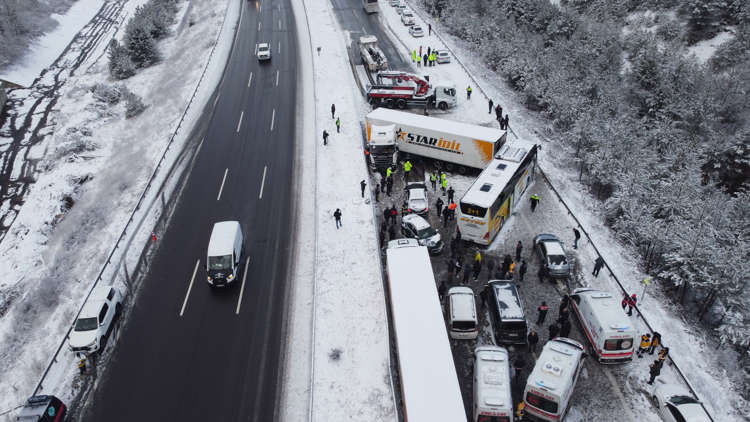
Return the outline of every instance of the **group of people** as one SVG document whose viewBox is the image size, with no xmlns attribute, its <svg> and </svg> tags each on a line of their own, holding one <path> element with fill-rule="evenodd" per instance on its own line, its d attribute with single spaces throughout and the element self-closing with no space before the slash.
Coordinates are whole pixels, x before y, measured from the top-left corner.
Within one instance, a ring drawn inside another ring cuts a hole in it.
<svg viewBox="0 0 750 422">
<path fill-rule="evenodd" d="M 506 114 L 503 118 L 503 108 L 499 103 L 495 104 L 493 100 L 489 98 L 488 105 L 490 115 L 494 111 L 501 130 L 507 130 L 509 125 L 509 115 Z"/>
<path fill-rule="evenodd" d="M 335 116 L 335 112 L 336 108 L 334 103 L 331 106 L 331 113 L 332 119 L 335 119 L 335 124 L 337 129 L 337 133 L 340 133 L 341 122 L 339 118 Z M 327 145 L 330 134 L 324 129 L 322 134 L 323 138 L 323 146 Z"/>
<path fill-rule="evenodd" d="M 647 384 L 652 385 L 656 377 L 659 376 L 664 362 L 668 356 L 669 352 L 669 348 L 663 345 L 660 333 L 655 331 L 652 333 L 646 333 L 641 336 L 641 339 L 637 353 L 638 358 L 642 358 L 646 353 L 653 355 L 656 349 L 660 348 L 656 359 L 649 367 L 649 372 L 650 378 Z"/>
<path fill-rule="evenodd" d="M 412 61 L 416 63 L 419 68 L 423 63 L 425 67 L 431 67 L 435 65 L 437 58 L 438 51 L 431 47 L 427 47 L 423 55 L 423 48 L 420 44 L 418 51 L 416 48 L 412 52 Z"/>
</svg>

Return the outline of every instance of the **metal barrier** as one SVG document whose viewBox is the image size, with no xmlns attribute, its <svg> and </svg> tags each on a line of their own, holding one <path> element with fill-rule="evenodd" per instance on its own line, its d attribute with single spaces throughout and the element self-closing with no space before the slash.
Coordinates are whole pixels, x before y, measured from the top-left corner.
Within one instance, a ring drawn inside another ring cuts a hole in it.
<svg viewBox="0 0 750 422">
<path fill-rule="evenodd" d="M 166 157 L 183 125 L 186 116 L 194 100 L 203 81 L 226 23 L 227 12 L 233 1 L 228 1 L 220 29 L 198 82 L 190 99 L 181 116 L 179 121 L 147 183 L 116 242 L 108 255 L 104 264 L 94 282 L 87 293 L 72 322 L 36 386 L 32 395 L 38 394 L 43 388 L 43 384 L 50 370 L 54 365 L 70 334 L 77 319 L 95 287 L 102 281 L 104 273 L 110 266 L 116 253 L 124 240 L 131 225 L 136 219 L 136 215 L 140 210 L 149 192 L 156 182 L 162 166 L 166 164 Z M 166 202 L 164 195 L 164 187 L 170 179 L 171 174 L 180 160 L 175 159 L 167 172 L 154 197 L 141 218 L 137 223 L 138 228 L 148 216 L 157 198 L 161 195 L 162 201 L 166 208 Z M 120 265 L 124 262 L 133 239 L 132 237 L 124 247 L 122 254 L 114 267 L 116 271 L 109 280 L 113 283 L 118 274 Z M 143 248 L 139 260 L 140 265 L 151 243 L 150 239 Z M 185 151 L 187 143 L 178 156 Z"/>
</svg>

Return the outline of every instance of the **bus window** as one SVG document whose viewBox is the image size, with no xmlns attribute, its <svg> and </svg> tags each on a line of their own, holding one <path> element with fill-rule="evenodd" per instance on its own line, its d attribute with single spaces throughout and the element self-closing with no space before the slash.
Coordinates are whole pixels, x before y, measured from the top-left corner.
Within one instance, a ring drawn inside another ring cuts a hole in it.
<svg viewBox="0 0 750 422">
<path fill-rule="evenodd" d="M 460 203 L 462 213 L 471 216 L 480 218 L 484 218 L 486 214 L 487 210 L 486 208 L 478 206 L 471 204 Z"/>
</svg>

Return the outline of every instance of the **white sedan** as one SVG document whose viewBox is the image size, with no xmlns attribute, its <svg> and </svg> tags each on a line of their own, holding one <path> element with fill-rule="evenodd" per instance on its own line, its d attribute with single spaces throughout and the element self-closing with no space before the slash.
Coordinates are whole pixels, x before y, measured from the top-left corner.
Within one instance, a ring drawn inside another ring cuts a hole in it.
<svg viewBox="0 0 750 422">
<path fill-rule="evenodd" d="M 406 9 L 401 14 L 401 20 L 403 24 L 407 26 L 414 25 L 415 22 L 413 13 L 410 10 Z"/>
<path fill-rule="evenodd" d="M 702 406 L 692 395 L 683 388 L 677 385 L 665 383 L 657 379 L 657 385 L 653 393 L 653 398 L 659 414 L 665 422 L 710 422 L 711 420 Z"/>
<path fill-rule="evenodd" d="M 259 61 L 260 60 L 270 60 L 271 58 L 271 52 L 270 45 L 267 43 L 258 43 L 260 44 L 256 44 L 256 46 L 255 53 Z"/>
<path fill-rule="evenodd" d="M 422 28 L 418 25 L 414 25 L 409 28 L 409 33 L 414 37 L 422 37 L 424 36 L 424 32 Z"/>
<path fill-rule="evenodd" d="M 438 64 L 445 63 L 449 63 L 451 62 L 451 58 L 449 52 L 445 50 L 440 50 L 442 51 L 438 51 L 436 60 Z"/>
</svg>

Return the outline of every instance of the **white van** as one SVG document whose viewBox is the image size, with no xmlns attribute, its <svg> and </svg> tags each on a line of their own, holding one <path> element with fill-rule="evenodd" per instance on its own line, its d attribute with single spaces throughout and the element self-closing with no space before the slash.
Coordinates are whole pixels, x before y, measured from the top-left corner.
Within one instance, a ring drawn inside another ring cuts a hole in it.
<svg viewBox="0 0 750 422">
<path fill-rule="evenodd" d="M 634 340 L 636 336 L 636 331 L 625 314 L 621 312 L 619 300 L 610 293 L 589 288 L 577 288 L 570 295 L 570 302 L 599 362 L 604 363 L 618 363 L 632 361 L 634 352 Z"/>
<path fill-rule="evenodd" d="M 509 356 L 506 348 L 495 346 L 480 346 L 475 349 L 475 357 L 473 390 L 474 399 L 473 422 L 513 422 L 513 402 L 511 392 L 511 385 Z"/>
<path fill-rule="evenodd" d="M 570 400 L 578 377 L 581 371 L 585 355 L 583 345 L 574 340 L 562 337 L 556 337 L 545 344 L 533 370 L 529 376 L 524 391 L 525 413 L 524 420 L 562 422 L 568 409 Z"/>
<path fill-rule="evenodd" d="M 471 288 L 458 286 L 449 289 L 447 302 L 449 321 L 449 333 L 451 338 L 456 339 L 476 339 L 478 335 L 478 323 L 476 305 L 474 294 Z"/>
<path fill-rule="evenodd" d="M 239 277 L 240 264 L 244 249 L 243 236 L 241 227 L 238 221 L 223 221 L 214 224 L 209 242 L 206 262 L 207 280 L 210 285 L 216 287 L 225 286 L 231 283 Z"/>
</svg>

